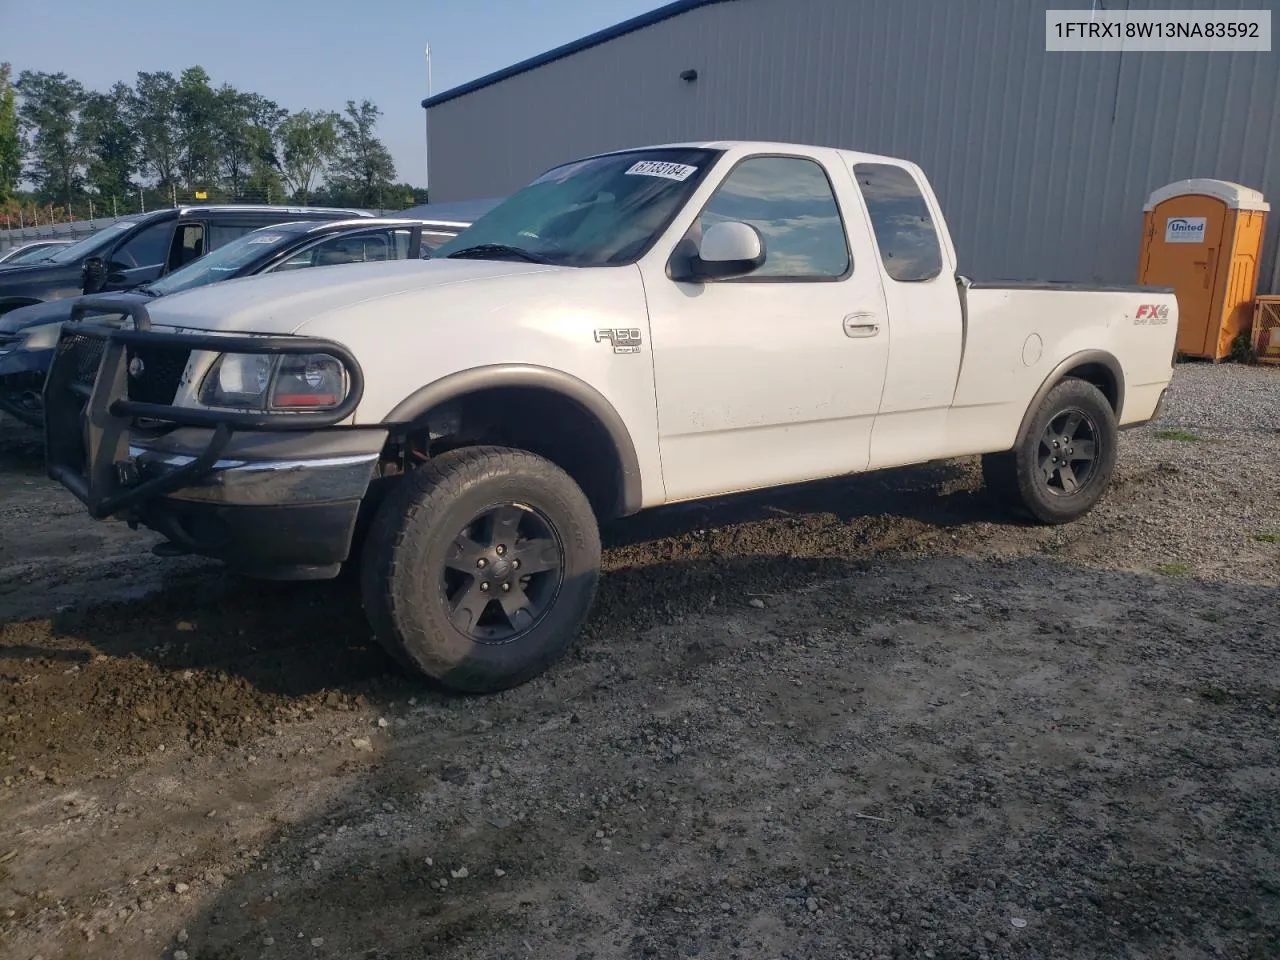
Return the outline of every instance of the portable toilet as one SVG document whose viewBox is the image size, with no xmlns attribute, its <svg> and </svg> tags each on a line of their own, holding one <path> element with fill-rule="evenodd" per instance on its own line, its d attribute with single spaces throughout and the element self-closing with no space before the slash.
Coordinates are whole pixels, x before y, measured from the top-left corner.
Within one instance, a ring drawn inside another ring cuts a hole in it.
<svg viewBox="0 0 1280 960">
<path fill-rule="evenodd" d="M 1268 206 L 1260 192 L 1236 183 L 1212 179 L 1186 179 L 1163 186 L 1152 193 L 1146 202 L 1138 283 L 1174 287 L 1178 301 L 1179 324 L 1176 350 L 1182 354 L 1217 361 L 1229 354 L 1236 337 L 1249 331 Z"/>
</svg>

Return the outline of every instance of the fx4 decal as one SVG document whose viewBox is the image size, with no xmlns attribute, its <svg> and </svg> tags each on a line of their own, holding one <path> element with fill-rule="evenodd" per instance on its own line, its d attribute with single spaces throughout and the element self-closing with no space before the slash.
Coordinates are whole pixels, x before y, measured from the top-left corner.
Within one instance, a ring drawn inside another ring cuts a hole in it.
<svg viewBox="0 0 1280 960">
<path fill-rule="evenodd" d="M 1137 309 L 1134 320 L 1135 325 L 1163 325 L 1169 322 L 1169 309 L 1167 305 L 1142 304 Z"/>
<path fill-rule="evenodd" d="M 634 328 L 628 329 L 598 329 L 594 331 L 594 338 L 596 343 L 607 341 L 611 342 L 614 354 L 635 354 L 640 352 L 640 345 L 642 341 L 641 330 Z"/>
</svg>

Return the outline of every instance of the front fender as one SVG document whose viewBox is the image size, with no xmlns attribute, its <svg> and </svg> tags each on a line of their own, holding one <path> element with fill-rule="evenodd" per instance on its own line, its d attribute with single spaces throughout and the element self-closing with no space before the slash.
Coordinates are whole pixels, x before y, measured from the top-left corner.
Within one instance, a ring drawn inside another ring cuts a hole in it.
<svg viewBox="0 0 1280 960">
<path fill-rule="evenodd" d="M 595 418 L 610 437 L 621 468 L 622 496 L 620 505 L 624 516 L 638 512 L 643 502 L 641 469 L 634 442 L 624 420 L 607 398 L 585 381 L 565 372 L 537 365 L 509 363 L 482 366 L 448 375 L 422 387 L 403 400 L 383 420 L 388 425 L 413 423 L 432 409 L 465 395 L 496 388 L 531 388 L 558 394 L 572 400 Z"/>
</svg>

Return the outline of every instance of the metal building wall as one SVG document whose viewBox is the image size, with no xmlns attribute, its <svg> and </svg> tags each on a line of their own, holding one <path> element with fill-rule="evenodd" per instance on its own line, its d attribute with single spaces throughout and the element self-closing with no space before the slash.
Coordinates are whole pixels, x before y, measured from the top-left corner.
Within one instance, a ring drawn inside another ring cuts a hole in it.
<svg viewBox="0 0 1280 960">
<path fill-rule="evenodd" d="M 741 138 L 813 142 L 905 157 L 920 163 L 934 183 L 955 236 L 963 272 L 977 276 L 1133 282 L 1137 267 L 1143 204 L 1152 189 L 1179 178 L 1216 176 L 1262 190 L 1276 208 L 1269 218 L 1261 288 L 1271 283 L 1280 228 L 1280 53 L 1045 53 L 1044 10 L 1068 5 L 1047 0 L 728 0 L 699 8 L 429 108 L 431 191 L 442 200 L 510 192 L 556 162 L 611 148 L 692 139 Z M 1130 9 L 1276 7 L 1276 0 L 1129 0 Z M 700 73 L 694 84 L 679 79 L 688 67 Z"/>
</svg>

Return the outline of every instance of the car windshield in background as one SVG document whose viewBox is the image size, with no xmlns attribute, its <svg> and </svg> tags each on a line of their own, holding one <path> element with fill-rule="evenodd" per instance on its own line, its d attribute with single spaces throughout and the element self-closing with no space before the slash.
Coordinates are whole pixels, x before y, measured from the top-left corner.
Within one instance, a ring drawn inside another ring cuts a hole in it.
<svg viewBox="0 0 1280 960">
<path fill-rule="evenodd" d="M 114 223 L 75 243 L 57 250 L 48 257 L 48 262 L 67 263 L 97 254 L 112 243 L 121 235 L 136 226 L 136 221 Z"/>
<path fill-rule="evenodd" d="M 41 246 L 24 251 L 0 262 L 1 265 L 38 262 L 50 259 L 62 247 L 58 246 Z"/>
<path fill-rule="evenodd" d="M 695 148 L 633 151 L 588 159 L 556 167 L 498 205 L 458 237 L 436 249 L 432 259 L 469 257 L 540 262 L 579 267 L 623 265 L 641 258 L 673 218 L 719 156 L 718 151 Z"/>
<path fill-rule="evenodd" d="M 296 231 L 277 228 L 264 228 L 243 235 L 145 287 L 146 292 L 159 296 L 169 295 L 233 277 L 246 266 L 270 254 L 297 237 Z"/>
</svg>

